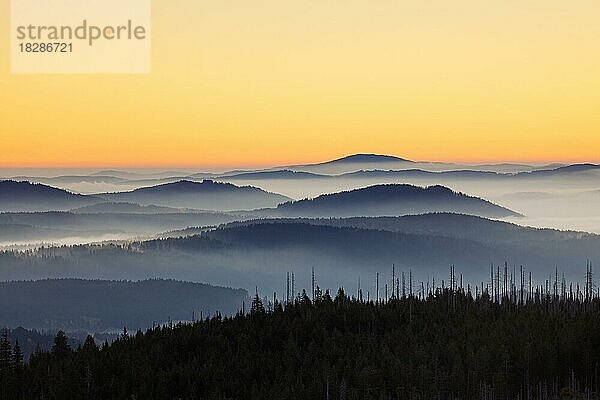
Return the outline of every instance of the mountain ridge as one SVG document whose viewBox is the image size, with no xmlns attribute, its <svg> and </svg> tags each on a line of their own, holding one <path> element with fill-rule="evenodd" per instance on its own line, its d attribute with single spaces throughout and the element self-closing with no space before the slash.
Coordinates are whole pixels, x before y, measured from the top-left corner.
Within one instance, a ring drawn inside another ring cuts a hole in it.
<svg viewBox="0 0 600 400">
<path fill-rule="evenodd" d="M 0 180 L 0 211 L 8 212 L 31 211 L 42 211 L 57 210 L 64 211 L 74 207 L 88 205 L 102 200 L 94 196 L 77 194 L 66 190 L 39 183 L 33 183 L 26 181 L 4 180 Z"/>
<path fill-rule="evenodd" d="M 437 185 L 426 187 L 404 184 L 383 184 L 318 196 L 314 198 L 288 202 L 278 205 L 276 211 L 293 216 L 325 216 L 334 217 L 400 215 L 438 212 L 457 212 L 487 217 L 497 217 L 520 216 L 518 213 L 483 199 L 455 192 L 445 186 Z"/>
<path fill-rule="evenodd" d="M 395 156 L 389 155 L 370 153 L 355 153 L 332 160 L 323 162 L 322 163 L 312 164 L 310 165 L 321 165 L 341 163 L 372 163 L 395 162 L 399 162 L 414 163 L 414 161 Z"/>
<path fill-rule="evenodd" d="M 231 183 L 206 179 L 201 182 L 184 180 L 147 187 L 140 188 L 130 191 L 98 194 L 98 196 L 113 202 L 132 202 L 144 206 L 152 204 L 158 206 L 163 206 L 177 208 L 189 208 L 200 210 L 232 211 L 239 210 L 272 207 L 282 202 L 289 201 L 288 197 L 251 186 L 237 186 Z"/>
</svg>

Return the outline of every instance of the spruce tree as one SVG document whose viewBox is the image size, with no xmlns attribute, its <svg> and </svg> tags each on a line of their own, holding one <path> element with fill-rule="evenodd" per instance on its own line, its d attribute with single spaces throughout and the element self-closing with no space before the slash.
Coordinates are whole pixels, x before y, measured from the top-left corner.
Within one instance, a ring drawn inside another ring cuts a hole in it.
<svg viewBox="0 0 600 400">
<path fill-rule="evenodd" d="M 253 299 L 251 307 L 251 312 L 250 310 L 251 315 L 259 314 L 263 314 L 265 313 L 265 309 L 263 303 L 258 294 L 257 292 L 255 296 Z"/>
<path fill-rule="evenodd" d="M 12 375 L 12 380 L 13 394 L 15 399 L 21 398 L 22 393 L 23 379 L 23 367 L 24 369 L 23 360 L 23 353 L 18 340 L 16 340 L 15 345 L 13 350 L 12 365 L 13 372 Z"/>
<path fill-rule="evenodd" d="M 55 337 L 52 348 L 52 354 L 60 358 L 61 357 L 71 352 L 71 349 L 68 343 L 68 338 L 64 331 L 59 331 Z"/>
</svg>

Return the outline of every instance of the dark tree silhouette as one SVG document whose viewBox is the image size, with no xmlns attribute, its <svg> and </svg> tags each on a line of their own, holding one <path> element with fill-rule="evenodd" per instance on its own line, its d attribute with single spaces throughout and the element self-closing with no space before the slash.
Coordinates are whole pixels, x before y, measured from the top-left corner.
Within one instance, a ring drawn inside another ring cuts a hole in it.
<svg viewBox="0 0 600 400">
<path fill-rule="evenodd" d="M 64 331 L 59 331 L 55 337 L 54 342 L 52 348 L 52 354 L 57 357 L 63 357 L 72 351 L 68 343 L 68 339 Z"/>
<path fill-rule="evenodd" d="M 341 288 L 334 299 L 316 285 L 313 301 L 304 292 L 290 302 L 277 302 L 266 311 L 262 299 L 256 293 L 249 313 L 226 318 L 219 314 L 190 324 L 169 324 L 122 337 L 99 349 L 90 336 L 77 351 L 69 351 L 64 333 L 58 333 L 52 353 L 37 352 L 25 367 L 21 394 L 8 398 L 15 399 L 286 399 L 320 398 L 369 399 L 489 399 L 512 398 L 545 399 L 574 398 L 597 399 L 599 394 L 600 334 L 600 299 L 596 296 L 586 299 L 583 292 L 556 296 L 550 288 L 539 288 L 521 300 L 514 277 L 507 279 L 507 287 L 502 289 L 497 302 L 485 287 L 476 297 L 456 280 L 453 268 L 449 285 L 423 293 L 410 293 L 377 302 L 348 296 Z"/>
</svg>

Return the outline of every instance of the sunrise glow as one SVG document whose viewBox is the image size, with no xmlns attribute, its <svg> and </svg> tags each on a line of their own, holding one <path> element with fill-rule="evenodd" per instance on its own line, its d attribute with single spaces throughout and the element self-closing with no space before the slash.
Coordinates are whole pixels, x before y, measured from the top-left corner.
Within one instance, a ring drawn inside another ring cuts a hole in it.
<svg viewBox="0 0 600 400">
<path fill-rule="evenodd" d="M 0 167 L 186 166 L 196 167 L 280 165 L 321 161 L 357 152 L 385 153 L 416 160 L 461 161 L 600 162 L 600 2 L 590 0 L 485 2 L 470 0 L 420 2 L 348 0 L 341 8 L 339 1 L 284 2 L 273 0 L 254 2 L 236 0 L 228 2 L 179 0 L 153 3 L 151 74 L 135 75 L 11 75 L 8 56 L 9 30 L 0 31 Z M 9 1 L 0 2 L 0 23 L 9 25 Z"/>
</svg>

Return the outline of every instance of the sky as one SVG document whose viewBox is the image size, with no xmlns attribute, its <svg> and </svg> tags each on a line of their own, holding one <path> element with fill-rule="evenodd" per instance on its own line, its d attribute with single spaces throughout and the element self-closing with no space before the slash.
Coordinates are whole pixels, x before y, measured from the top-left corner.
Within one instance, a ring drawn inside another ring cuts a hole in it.
<svg viewBox="0 0 600 400">
<path fill-rule="evenodd" d="M 9 0 L 0 0 L 0 167 L 181 167 L 260 166 L 315 162 L 359 152 L 391 154 L 414 160 L 481 162 L 600 162 L 600 2 L 596 0 L 515 0 L 493 1 L 469 0 L 342 0 L 227 0 L 153 0 L 151 37 L 152 55 L 151 74 L 134 75 L 19 75 L 10 73 L 9 44 Z"/>
</svg>

